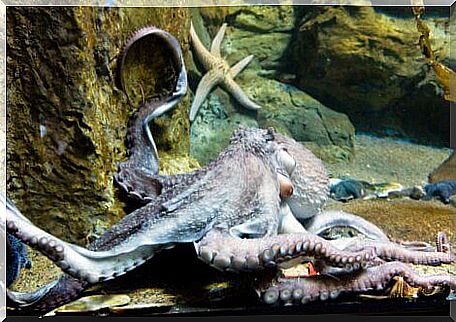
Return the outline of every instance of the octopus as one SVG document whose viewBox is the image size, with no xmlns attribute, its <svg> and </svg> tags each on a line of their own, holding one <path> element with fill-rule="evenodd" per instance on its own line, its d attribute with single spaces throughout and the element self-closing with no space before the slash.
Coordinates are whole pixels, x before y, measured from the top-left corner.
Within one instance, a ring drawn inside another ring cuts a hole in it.
<svg viewBox="0 0 456 322">
<path fill-rule="evenodd" d="M 312 301 L 334 299 L 341 293 L 355 294 L 374 289 L 382 290 L 397 275 L 413 286 L 427 287 L 442 286 L 456 289 L 456 279 L 449 275 L 419 276 L 407 263 L 437 265 L 453 261 L 446 240 L 442 237 L 437 250 L 429 250 L 424 243 L 414 242 L 400 244 L 392 241 L 375 225 L 355 215 L 338 211 L 324 212 L 323 208 L 329 196 L 329 179 L 321 160 L 293 139 L 277 133 L 274 129 L 240 128 L 233 133 L 228 146 L 214 161 L 192 172 L 170 175 L 159 175 L 159 159 L 149 122 L 174 108 L 187 92 L 187 75 L 179 43 L 172 35 L 153 26 L 147 26 L 134 33 L 127 41 L 118 64 L 118 76 L 122 84 L 123 60 L 136 41 L 158 39 L 165 43 L 176 74 L 176 82 L 171 94 L 158 96 L 142 103 L 129 120 L 126 142 L 130 157 L 119 165 L 114 180 L 127 196 L 142 205 L 110 228 L 86 248 L 64 241 L 36 226 L 7 198 L 2 197 L 2 203 L 6 204 L 6 231 L 38 251 L 53 261 L 63 272 L 59 278 L 32 292 L 7 291 L 7 303 L 11 307 L 32 312 L 43 313 L 76 299 L 90 286 L 114 279 L 139 267 L 158 253 L 182 243 L 193 243 L 196 256 L 212 267 L 228 274 L 272 272 L 272 277 L 259 289 L 260 297 L 266 304 L 305 304 Z M 284 265 L 292 266 L 304 261 L 311 262 L 318 268 L 319 275 L 282 279 L 278 273 Z M 349 226 L 359 231 L 362 237 L 328 240 L 320 236 L 327 228 Z"/>
</svg>

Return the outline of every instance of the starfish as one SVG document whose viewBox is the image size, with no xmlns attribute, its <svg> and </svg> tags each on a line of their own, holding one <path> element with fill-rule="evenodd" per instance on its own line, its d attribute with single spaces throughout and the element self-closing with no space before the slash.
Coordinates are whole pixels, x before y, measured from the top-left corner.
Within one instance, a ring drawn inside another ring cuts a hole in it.
<svg viewBox="0 0 456 322">
<path fill-rule="evenodd" d="M 227 25 L 225 22 L 219 30 L 212 42 L 210 51 L 208 51 L 199 38 L 194 29 L 193 24 L 191 24 L 190 35 L 195 54 L 207 72 L 202 78 L 198 85 L 193 103 L 190 110 L 190 121 L 194 121 L 199 108 L 210 92 L 215 86 L 220 85 L 228 92 L 244 107 L 251 110 L 256 110 L 261 107 L 250 100 L 240 87 L 233 79 L 250 63 L 254 56 L 250 55 L 246 57 L 231 67 L 221 55 L 220 49 Z"/>
</svg>

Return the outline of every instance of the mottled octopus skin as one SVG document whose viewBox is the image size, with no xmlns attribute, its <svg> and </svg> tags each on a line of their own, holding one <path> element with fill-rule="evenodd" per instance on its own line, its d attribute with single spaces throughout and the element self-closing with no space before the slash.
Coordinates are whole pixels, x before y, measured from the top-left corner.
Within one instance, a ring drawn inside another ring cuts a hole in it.
<svg viewBox="0 0 456 322">
<path fill-rule="evenodd" d="M 420 276 L 415 272 L 406 264 L 399 262 L 390 262 L 376 266 L 369 267 L 364 270 L 349 274 L 340 274 L 335 277 L 331 275 L 321 275 L 308 277 L 300 279 L 279 280 L 275 285 L 268 288 L 261 294 L 264 301 L 269 304 L 284 303 L 294 303 L 305 304 L 312 301 L 319 300 L 323 301 L 336 298 L 342 293 L 360 293 L 372 290 L 383 290 L 388 283 L 390 283 L 394 276 L 402 276 L 406 282 L 414 286 L 420 286 L 424 287 L 448 285 L 452 289 L 456 289 L 456 278 L 452 276 L 442 275 Z"/>
<path fill-rule="evenodd" d="M 131 103 L 126 90 L 123 78 L 124 64 L 132 45 L 140 41 L 144 41 L 151 37 L 162 39 L 170 53 L 177 76 L 177 80 L 173 93 L 169 96 L 159 96 L 144 102 L 129 119 L 126 140 L 126 144 L 130 158 L 125 162 L 120 163 L 115 178 L 116 182 L 126 191 L 129 196 L 143 203 L 147 203 L 160 193 L 163 188 L 167 188 L 179 181 L 186 178 L 185 174 L 176 177 L 172 180 L 158 175 L 159 167 L 159 160 L 156 146 L 150 131 L 149 122 L 168 111 L 181 101 L 187 90 L 187 76 L 180 45 L 172 35 L 154 26 L 146 26 L 136 31 L 128 38 L 119 55 L 116 74 L 116 84 L 125 94 L 129 103 Z"/>
<path fill-rule="evenodd" d="M 309 232 L 299 223 L 319 214 L 328 196 L 329 180 L 321 161 L 299 143 L 270 129 L 239 129 L 233 133 L 229 145 L 213 162 L 193 172 L 171 176 L 160 176 L 158 158 L 149 126 L 149 121 L 173 108 L 181 99 L 187 88 L 185 67 L 179 45 L 171 35 L 154 27 L 147 27 L 134 35 L 128 42 L 124 54 L 135 41 L 154 34 L 168 42 L 178 76 L 174 92 L 168 97 L 159 97 L 143 103 L 130 121 L 126 141 L 130 154 L 128 160 L 120 164 L 115 180 L 128 196 L 142 201 L 144 205 L 126 216 L 85 249 L 58 239 L 32 224 L 11 202 L 7 202 L 7 228 L 10 233 L 41 252 L 55 262 L 67 274 L 33 293 L 7 292 L 10 305 L 29 310 L 47 311 L 78 297 L 88 285 L 115 278 L 141 265 L 158 252 L 172 247 L 177 243 L 194 242 L 198 255 L 202 260 L 219 269 L 234 271 L 255 271 L 300 257 L 315 259 L 346 274 L 351 271 L 352 277 L 366 275 L 373 283 L 383 281 L 385 274 L 378 274 L 375 269 L 365 268 L 383 261 L 401 259 L 405 261 L 433 264 L 445 263 L 451 260 L 447 252 L 415 252 L 382 240 L 344 244 L 337 241 L 327 241 Z M 372 227 L 358 220 L 354 216 L 349 218 L 353 226 L 364 225 L 365 230 L 375 232 Z M 339 222 L 334 215 L 324 223 L 328 227 L 337 226 Z M 323 290 L 327 282 L 315 282 L 314 289 Z M 402 268 L 401 264 L 391 263 L 392 267 Z M 433 282 L 448 283 L 445 278 Z"/>
<path fill-rule="evenodd" d="M 254 271 L 266 267 L 272 267 L 282 262 L 298 257 L 313 257 L 323 260 L 328 265 L 345 268 L 349 270 L 358 269 L 370 262 L 376 255 L 373 249 L 363 249 L 359 251 L 346 251 L 338 249 L 329 242 L 320 237 L 310 234 L 294 234 L 278 235 L 256 239 L 243 239 L 235 238 L 223 232 L 213 230 L 208 233 L 204 239 L 196 244 L 198 255 L 207 263 L 221 270 L 244 271 Z"/>
</svg>

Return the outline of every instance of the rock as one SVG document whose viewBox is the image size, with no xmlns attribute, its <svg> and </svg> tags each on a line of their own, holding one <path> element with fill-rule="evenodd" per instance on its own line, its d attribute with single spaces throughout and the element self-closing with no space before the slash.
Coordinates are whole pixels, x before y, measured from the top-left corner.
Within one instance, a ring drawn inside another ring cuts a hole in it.
<svg viewBox="0 0 456 322">
<path fill-rule="evenodd" d="M 228 94 L 217 88 L 203 104 L 200 109 L 199 114 L 192 125 L 191 132 L 191 137 L 190 154 L 201 164 L 206 164 L 215 159 L 222 150 L 228 146 L 230 137 L 235 129 L 242 125 L 246 127 L 258 127 L 257 121 L 251 116 L 233 112 L 229 113 L 225 108 L 227 100 L 229 99 Z"/>
<path fill-rule="evenodd" d="M 353 152 L 354 141 L 354 128 L 347 117 L 326 107 L 304 92 L 293 86 L 285 84 L 273 79 L 277 72 L 281 69 L 282 57 L 291 39 L 294 22 L 294 12 L 292 6 L 276 7 L 252 7 L 239 9 L 235 7 L 218 11 L 214 8 L 201 9 L 192 16 L 197 33 L 208 39 L 206 47 L 224 21 L 229 23 L 222 46 L 222 54 L 231 65 L 252 53 L 255 57 L 245 70 L 236 77 L 236 81 L 247 95 L 262 107 L 257 113 L 246 111 L 238 107 L 237 103 L 222 90 L 218 89 L 209 94 L 209 101 L 204 104 L 199 113 L 210 113 L 201 116 L 192 126 L 191 150 L 194 157 L 204 163 L 215 157 L 222 147 L 226 146 L 234 124 L 242 124 L 248 126 L 273 127 L 279 132 L 306 143 L 313 143 L 325 160 L 348 160 Z M 204 24 L 211 33 L 210 37 L 205 37 Z M 192 86 L 194 91 L 199 80 L 199 75 Z M 192 75 L 198 75 L 200 71 L 194 71 Z M 212 108 L 213 112 L 206 112 Z"/>
<path fill-rule="evenodd" d="M 248 69 L 256 69 L 260 74 L 272 77 L 280 66 L 283 53 L 291 40 L 291 33 L 279 32 L 257 33 L 240 29 L 233 29 L 233 32 L 226 37 L 226 41 L 224 43 L 223 49 L 228 60 L 231 61 L 236 62 L 247 56 L 252 54 L 255 56 L 255 60 L 249 65 Z"/>
<path fill-rule="evenodd" d="M 9 288 L 18 278 L 21 272 L 22 268 L 27 268 L 29 269 L 33 266 L 28 256 L 26 245 L 12 235 L 11 236 L 8 232 L 5 241 L 6 255 L 5 259 L 6 261 L 6 286 Z"/>
<path fill-rule="evenodd" d="M 296 37 L 292 42 L 287 52 L 288 72 L 296 75 L 295 84 L 321 102 L 331 108 L 349 115 L 358 131 L 368 131 L 391 136 L 406 137 L 423 143 L 448 144 L 449 132 L 449 103 L 443 99 L 443 92 L 437 82 L 433 71 L 427 64 L 417 45 L 419 37 L 412 14 L 406 19 L 388 17 L 369 7 L 326 7 L 302 8 Z M 425 17 L 432 31 L 433 47 L 440 61 L 448 63 L 449 46 L 446 39 L 450 37 L 448 27 L 448 19 Z"/>
<path fill-rule="evenodd" d="M 247 93 L 251 93 L 257 103 L 261 105 L 262 109 L 258 113 L 259 125 L 266 128 L 271 122 L 275 122 L 281 130 L 282 128 L 292 135 L 292 137 L 298 141 L 307 142 L 313 142 L 320 146 L 337 146 L 346 152 L 345 158 L 347 161 L 353 151 L 354 143 L 354 128 L 346 115 L 334 111 L 328 108 L 304 92 L 290 85 L 284 84 L 277 81 L 259 77 L 244 83 L 244 87 Z"/>
<path fill-rule="evenodd" d="M 418 200 L 420 200 L 425 194 L 423 188 L 420 186 L 415 186 L 413 187 L 412 187 L 409 195 L 411 199 Z"/>
<path fill-rule="evenodd" d="M 424 188 L 426 195 L 424 199 L 429 200 L 433 198 L 436 198 L 447 204 L 450 202 L 450 197 L 456 194 L 456 180 L 445 180 L 434 183 L 427 184 Z"/>
<path fill-rule="evenodd" d="M 431 183 L 435 183 L 440 181 L 449 180 L 456 180 L 456 151 L 452 151 L 454 152 L 440 165 L 434 170 L 432 172 L 429 176 L 429 182 Z"/>
<path fill-rule="evenodd" d="M 292 6 L 246 6 L 242 7 L 204 7 L 194 11 L 192 18 L 196 31 L 205 45 L 209 47 L 211 41 L 215 36 L 222 23 L 228 22 L 228 26 L 225 38 L 222 44 L 222 52 L 229 62 L 234 63 L 251 54 L 255 55 L 255 60 L 249 64 L 249 69 L 262 70 L 260 69 L 274 70 L 279 66 L 281 58 L 287 47 L 291 39 L 294 26 L 294 10 Z"/>
<path fill-rule="evenodd" d="M 365 194 L 364 184 L 358 180 L 346 179 L 348 180 L 343 180 L 334 185 L 330 186 L 330 197 L 338 201 L 346 202 L 352 199 L 356 199 L 364 197 L 366 193 Z"/>
<path fill-rule="evenodd" d="M 113 184 L 113 175 L 119 162 L 126 158 L 124 139 L 128 118 L 136 109 L 129 106 L 123 94 L 114 87 L 115 58 L 124 42 L 131 32 L 138 28 L 151 23 L 168 31 L 180 41 L 186 57 L 188 53 L 188 33 L 190 22 L 189 10 L 184 8 L 113 8 L 91 7 L 15 7 L 7 12 L 7 41 L 8 45 L 7 68 L 8 111 L 7 186 L 9 196 L 23 213 L 39 226 L 60 238 L 82 244 L 97 219 L 113 223 L 125 215 L 122 204 L 115 195 L 117 189 Z M 172 80 L 160 63 L 169 58 L 159 50 L 154 50 L 154 55 L 136 55 L 129 65 L 129 77 L 138 79 L 129 89 L 134 103 L 141 102 L 138 83 L 142 85 L 146 96 L 168 91 Z M 189 125 L 187 113 L 188 98 L 171 113 L 157 120 L 153 127 L 159 151 L 188 158 L 189 138 Z M 157 48 L 154 42 L 145 43 L 143 50 Z"/>
<path fill-rule="evenodd" d="M 249 30 L 258 33 L 262 33 L 278 31 L 291 31 L 294 26 L 294 7 L 289 5 L 287 6 L 246 6 L 202 7 L 198 10 L 203 18 L 208 23 L 211 32 L 215 33 L 217 30 L 217 25 L 221 25 L 224 21 L 228 21 L 230 24 L 238 29 Z"/>
<path fill-rule="evenodd" d="M 97 312 L 101 310 L 106 309 L 113 307 L 120 307 L 126 305 L 130 303 L 131 299 L 128 295 L 124 294 L 111 294 L 107 295 L 101 294 L 103 295 L 92 295 L 84 297 L 69 303 L 57 308 L 45 315 L 48 316 L 53 316 L 57 314 L 69 314 L 93 312 Z"/>
</svg>

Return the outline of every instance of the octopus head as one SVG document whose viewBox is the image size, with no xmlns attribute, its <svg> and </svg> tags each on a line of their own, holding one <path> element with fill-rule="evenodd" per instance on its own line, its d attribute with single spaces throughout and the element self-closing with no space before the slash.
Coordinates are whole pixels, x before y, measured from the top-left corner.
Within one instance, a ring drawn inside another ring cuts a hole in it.
<svg viewBox="0 0 456 322">
<path fill-rule="evenodd" d="M 233 134 L 230 141 L 232 148 L 242 144 L 243 150 L 247 150 L 262 158 L 269 160 L 271 165 L 277 173 L 280 190 L 280 196 L 289 206 L 294 215 L 299 219 L 306 219 L 318 214 L 329 196 L 329 179 L 323 164 L 315 155 L 301 144 L 297 142 L 293 139 L 277 133 L 271 128 L 267 129 L 247 128 L 240 126 Z M 236 147 L 235 151 L 239 151 Z"/>
<path fill-rule="evenodd" d="M 285 171 L 293 187 L 292 195 L 285 199 L 294 215 L 299 219 L 304 219 L 312 217 L 320 212 L 329 195 L 329 179 L 324 166 L 321 161 L 310 151 L 301 144 L 290 138 L 274 132 L 274 140 L 278 146 L 276 153 L 276 158 L 278 163 Z M 279 181 L 281 175 L 279 173 Z"/>
</svg>

